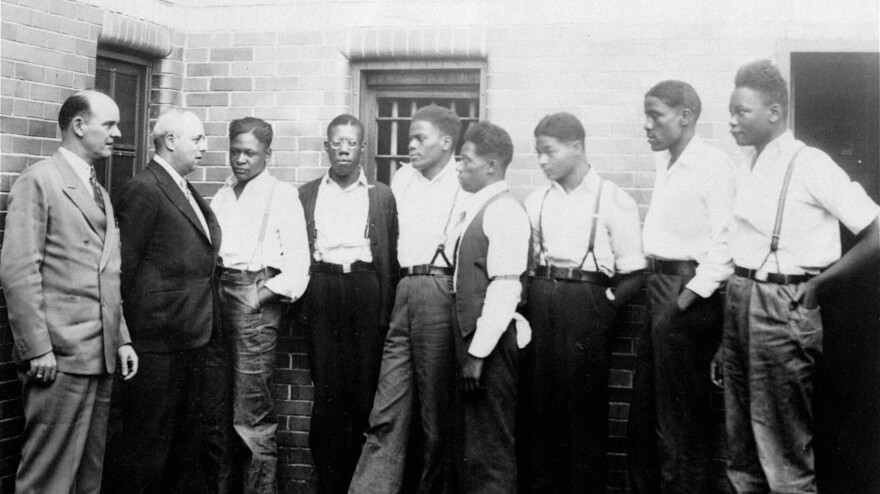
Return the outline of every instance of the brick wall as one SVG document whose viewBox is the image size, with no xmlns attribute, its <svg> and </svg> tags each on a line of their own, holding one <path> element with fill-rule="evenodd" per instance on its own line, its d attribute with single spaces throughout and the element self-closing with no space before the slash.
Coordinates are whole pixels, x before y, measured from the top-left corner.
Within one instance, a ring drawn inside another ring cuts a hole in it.
<svg viewBox="0 0 880 494">
<path fill-rule="evenodd" d="M 631 8 L 619 8 L 619 4 L 562 0 L 542 10 L 530 2 L 474 2 L 444 1 L 437 9 L 406 1 L 256 2 L 245 0 L 195 0 L 135 2 L 100 0 L 2 0 L 2 63 L 0 73 L 0 232 L 9 188 L 18 172 L 58 147 L 55 119 L 61 102 L 73 91 L 93 85 L 96 48 L 110 46 L 154 59 L 150 115 L 154 119 L 163 107 L 179 104 L 197 113 L 205 123 L 209 150 L 200 169 L 191 177 L 202 193 L 210 198 L 228 174 L 226 129 L 229 120 L 251 114 L 271 121 L 275 128 L 272 174 L 298 185 L 324 174 L 327 164 L 322 145 L 325 124 L 338 113 L 357 111 L 359 95 L 352 92 L 352 71 L 362 63 L 424 61 L 454 66 L 457 60 L 486 60 L 487 76 L 484 90 L 486 117 L 510 131 L 517 152 L 508 177 L 520 198 L 546 182 L 534 160 L 532 128 L 544 114 L 562 110 L 573 112 L 586 124 L 588 159 L 601 172 L 629 192 L 646 212 L 653 180 L 652 161 L 641 126 L 643 93 L 660 79 L 675 78 L 691 82 L 702 97 L 704 110 L 697 130 L 703 138 L 735 155 L 738 151 L 727 131 L 727 106 L 734 70 L 743 63 L 763 56 L 787 65 L 781 46 L 803 39 L 863 46 L 878 37 L 876 1 L 858 0 L 845 9 L 828 0 L 816 9 L 791 10 L 756 0 L 745 0 L 694 9 L 688 1 L 638 2 Z M 311 492 L 307 434 L 312 395 L 301 328 L 291 326 L 282 330 L 274 389 L 280 424 L 281 484 L 284 492 Z M 625 492 L 624 435 L 632 377 L 636 334 L 645 317 L 644 299 L 638 299 L 619 316 L 611 382 L 611 485 L 614 492 Z M 10 483 L 18 458 L 21 416 L 14 370 L 9 361 L 11 337 L 0 298 L 0 494 L 12 492 Z M 146 24 L 170 29 L 167 54 L 154 48 L 164 42 L 144 45 Z"/>
</svg>

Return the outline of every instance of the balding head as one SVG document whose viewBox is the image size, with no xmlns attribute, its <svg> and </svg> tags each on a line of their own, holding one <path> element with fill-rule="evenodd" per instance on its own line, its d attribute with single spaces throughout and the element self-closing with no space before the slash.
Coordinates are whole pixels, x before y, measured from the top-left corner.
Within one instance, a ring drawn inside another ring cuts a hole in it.
<svg viewBox="0 0 880 494">
<path fill-rule="evenodd" d="M 62 134 L 62 146 L 90 163 L 94 160 L 111 157 L 114 140 L 122 135 L 117 125 L 120 119 L 118 106 L 108 95 L 95 90 L 83 90 L 72 95 L 65 100 L 59 113 L 58 121 Z"/>
<path fill-rule="evenodd" d="M 162 112 L 154 125 L 153 138 L 156 154 L 164 159 L 182 176 L 189 174 L 197 167 L 203 153 L 206 149 L 206 141 L 204 129 L 202 122 L 194 113 L 178 108 L 171 108 Z"/>
</svg>

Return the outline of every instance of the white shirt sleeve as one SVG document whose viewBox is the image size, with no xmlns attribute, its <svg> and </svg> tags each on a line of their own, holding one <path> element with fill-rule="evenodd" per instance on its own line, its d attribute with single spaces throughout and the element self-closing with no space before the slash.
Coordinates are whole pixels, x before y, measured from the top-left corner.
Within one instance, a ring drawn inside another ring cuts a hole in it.
<svg viewBox="0 0 880 494">
<path fill-rule="evenodd" d="M 475 357 L 484 358 L 490 354 L 514 317 L 516 309 L 521 297 L 522 285 L 519 278 L 527 269 L 531 227 L 526 213 L 520 205 L 511 199 L 500 199 L 489 205 L 483 216 L 483 231 L 490 241 L 487 256 L 487 271 L 491 281 L 488 287 L 481 315 L 478 320 L 474 336 L 468 352 Z M 519 345 L 524 346 L 523 334 L 518 336 Z M 527 325 L 518 325 L 518 330 L 527 331 Z"/>
<path fill-rule="evenodd" d="M 291 187 L 279 184 L 274 195 L 271 211 L 274 221 L 269 223 L 277 225 L 277 233 L 281 246 L 281 265 L 277 267 L 281 272 L 266 283 L 266 288 L 279 295 L 295 300 L 302 296 L 309 282 L 309 274 L 310 258 L 308 238 L 303 208 L 295 190 Z"/>
<path fill-rule="evenodd" d="M 615 272 L 625 274 L 645 269 L 647 263 L 642 250 L 641 229 L 639 211 L 635 200 L 624 191 L 615 187 L 609 187 L 606 182 L 607 191 L 603 192 L 602 205 L 603 209 L 600 213 L 600 218 L 604 217 L 604 221 L 607 226 L 615 263 Z"/>
<path fill-rule="evenodd" d="M 707 186 L 705 198 L 709 224 L 711 228 L 710 232 L 709 247 L 705 257 L 698 266 L 694 278 L 687 284 L 687 288 L 704 298 L 708 298 L 733 272 L 733 263 L 728 244 L 731 233 L 731 224 L 734 198 L 735 194 L 735 175 L 732 162 L 726 156 L 721 155 L 722 162 L 707 175 Z"/>
<path fill-rule="evenodd" d="M 804 150 L 803 154 L 809 154 L 805 159 L 797 161 L 799 166 L 804 166 L 803 170 L 794 169 L 801 172 L 804 178 L 804 183 L 809 193 L 817 202 L 835 217 L 853 233 L 857 234 L 870 224 L 878 215 L 878 206 L 870 198 L 860 184 L 851 180 L 844 170 L 837 165 L 826 153 L 814 148 L 809 148 Z"/>
</svg>

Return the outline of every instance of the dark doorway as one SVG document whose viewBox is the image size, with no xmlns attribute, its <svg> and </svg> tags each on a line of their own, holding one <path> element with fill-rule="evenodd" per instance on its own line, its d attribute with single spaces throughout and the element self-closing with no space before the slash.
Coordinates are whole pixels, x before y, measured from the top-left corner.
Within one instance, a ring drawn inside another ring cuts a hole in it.
<svg viewBox="0 0 880 494">
<path fill-rule="evenodd" d="M 115 141 L 111 158 L 95 163 L 98 180 L 108 191 L 114 201 L 122 185 L 134 176 L 146 162 L 148 123 L 148 102 L 150 74 L 150 68 L 146 61 L 132 56 L 102 51 L 98 53 L 97 61 L 95 87 L 111 96 L 119 106 L 120 112 L 119 128 L 123 136 Z"/>
<path fill-rule="evenodd" d="M 873 265 L 855 278 L 822 295 L 825 358 L 820 367 L 815 396 L 817 475 L 820 493 L 880 493 L 880 267 Z M 792 53 L 792 96 L 794 112 L 794 130 L 797 138 L 828 153 L 854 180 L 860 183 L 876 203 L 880 197 L 880 71 L 880 53 Z M 852 245 L 854 236 L 843 227 L 841 237 L 844 250 Z"/>
</svg>

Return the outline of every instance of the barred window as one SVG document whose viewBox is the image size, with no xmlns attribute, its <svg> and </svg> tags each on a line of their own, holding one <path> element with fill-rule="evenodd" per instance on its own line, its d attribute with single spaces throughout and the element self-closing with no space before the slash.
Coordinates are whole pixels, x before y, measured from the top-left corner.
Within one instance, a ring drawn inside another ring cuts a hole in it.
<svg viewBox="0 0 880 494">
<path fill-rule="evenodd" d="M 482 75 L 481 68 L 459 69 L 414 69 L 399 70 L 370 70 L 362 72 L 362 90 L 361 110 L 362 120 L 366 128 L 368 148 L 365 164 L 365 170 L 379 181 L 389 184 L 398 167 L 408 160 L 408 134 L 412 115 L 420 108 L 432 103 L 452 109 L 462 120 L 462 137 L 470 124 L 480 119 L 482 103 L 480 90 Z M 460 138 L 456 154 L 460 151 Z"/>
</svg>

